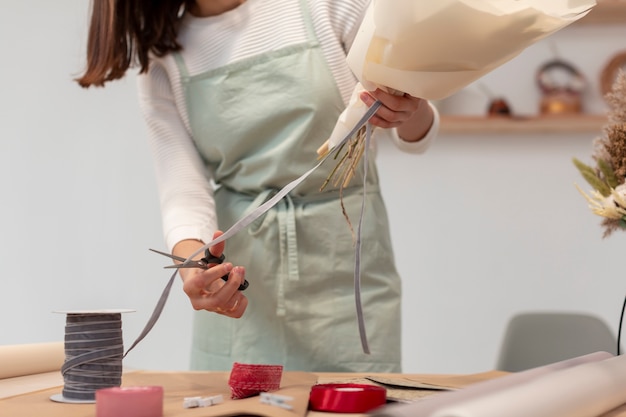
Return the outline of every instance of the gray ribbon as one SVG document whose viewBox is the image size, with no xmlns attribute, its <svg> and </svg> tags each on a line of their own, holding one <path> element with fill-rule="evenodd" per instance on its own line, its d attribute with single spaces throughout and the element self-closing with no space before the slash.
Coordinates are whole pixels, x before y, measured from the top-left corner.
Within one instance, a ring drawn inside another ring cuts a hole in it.
<svg viewBox="0 0 626 417">
<path fill-rule="evenodd" d="M 228 239 L 249 225 L 274 206 L 288 193 L 301 183 L 333 154 L 332 150 L 314 166 L 298 178 L 289 183 L 268 200 L 242 218 L 216 239 L 206 244 L 191 254 L 183 264 L 191 263 L 194 257 L 209 248 Z M 360 297 L 360 231 L 364 206 L 362 206 L 361 216 L 356 247 L 355 286 L 355 295 L 357 307 L 357 315 L 362 346 L 365 353 L 370 354 L 365 329 Z M 178 271 L 177 269 L 169 279 L 145 327 L 137 338 L 125 353 L 124 357 L 142 340 L 146 337 L 158 320 L 163 310 Z M 360 128 L 368 122 L 382 104 L 380 101 L 376 101 L 366 112 L 353 128 L 333 149 L 339 149 L 348 140 L 355 135 Z M 366 137 L 367 142 L 365 152 L 366 159 L 370 140 Z M 367 171 L 367 163 L 365 163 L 364 177 Z"/>
<path fill-rule="evenodd" d="M 363 183 L 363 194 L 357 232 L 355 247 L 355 270 L 354 279 L 355 301 L 359 331 L 363 352 L 367 354 L 370 354 L 367 338 L 361 299 L 361 237 L 362 225 L 365 211 L 366 182 L 368 167 L 369 148 L 371 140 L 372 129 L 370 124 L 367 124 L 366 129 L 364 158 Z"/>
</svg>

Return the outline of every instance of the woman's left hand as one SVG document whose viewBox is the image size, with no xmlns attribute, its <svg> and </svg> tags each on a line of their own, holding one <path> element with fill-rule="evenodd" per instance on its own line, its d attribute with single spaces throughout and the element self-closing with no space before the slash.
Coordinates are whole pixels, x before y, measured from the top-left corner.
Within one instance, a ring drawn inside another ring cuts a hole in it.
<svg viewBox="0 0 626 417">
<path fill-rule="evenodd" d="M 371 106 L 378 99 L 383 105 L 378 109 L 376 113 L 370 120 L 370 124 L 383 128 L 389 128 L 398 127 L 413 117 L 414 113 L 418 111 L 421 103 L 426 101 L 423 99 L 414 97 L 408 94 L 396 95 L 386 92 L 380 89 L 374 91 L 366 92 L 362 92 L 360 98 L 367 106 Z"/>
<path fill-rule="evenodd" d="M 189 298 L 193 308 L 197 310 L 206 310 L 234 318 L 241 318 L 248 305 L 247 297 L 238 289 L 245 280 L 245 269 L 241 266 L 235 266 L 229 262 L 219 264 L 209 265 L 209 269 L 195 268 L 183 268 L 178 272 L 183 282 L 183 290 Z M 203 246 L 203 242 L 196 240 L 184 240 L 176 244 L 173 251 L 178 256 L 186 258 Z M 221 242 L 209 248 L 210 254 L 218 258 L 222 255 L 225 247 L 225 242 Z M 215 239 L 224 233 L 217 231 L 212 238 Z M 228 279 L 225 283 L 222 277 L 228 274 Z"/>
<path fill-rule="evenodd" d="M 373 105 L 377 99 L 383 104 L 376 113 L 369 121 L 372 125 L 384 128 L 397 128 L 399 136 L 406 141 L 412 142 L 417 141 L 424 137 L 429 130 L 433 123 L 434 117 L 432 110 L 425 99 L 414 97 L 408 94 L 398 95 L 383 91 L 381 88 L 374 91 L 362 92 L 359 98 L 368 106 Z"/>
</svg>

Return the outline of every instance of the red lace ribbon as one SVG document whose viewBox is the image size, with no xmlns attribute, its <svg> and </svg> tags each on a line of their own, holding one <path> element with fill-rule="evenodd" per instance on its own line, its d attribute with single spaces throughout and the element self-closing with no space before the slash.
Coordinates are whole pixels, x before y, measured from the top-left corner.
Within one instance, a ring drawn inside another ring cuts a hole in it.
<svg viewBox="0 0 626 417">
<path fill-rule="evenodd" d="M 282 376 L 283 365 L 270 365 L 244 364 L 235 362 L 231 371 L 228 383 L 231 389 L 231 399 L 240 399 L 250 397 L 260 393 L 274 391 L 279 389 Z"/>
</svg>

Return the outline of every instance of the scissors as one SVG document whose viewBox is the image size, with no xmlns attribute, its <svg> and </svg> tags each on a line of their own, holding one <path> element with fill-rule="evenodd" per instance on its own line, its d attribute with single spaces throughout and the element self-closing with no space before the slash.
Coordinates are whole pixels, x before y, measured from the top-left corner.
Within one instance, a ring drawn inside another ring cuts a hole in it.
<svg viewBox="0 0 626 417">
<path fill-rule="evenodd" d="M 188 263 L 186 258 L 181 257 L 170 254 L 153 249 L 149 249 L 152 251 L 180 262 L 180 264 L 168 265 L 163 268 L 195 268 L 208 269 L 210 264 L 220 264 L 225 260 L 225 255 L 223 254 L 219 257 L 213 256 L 207 248 L 205 251 L 205 256 L 198 260 L 190 260 Z M 249 283 L 246 279 L 237 290 L 242 291 L 249 287 Z M 228 274 L 221 277 L 223 281 L 228 281 Z"/>
</svg>

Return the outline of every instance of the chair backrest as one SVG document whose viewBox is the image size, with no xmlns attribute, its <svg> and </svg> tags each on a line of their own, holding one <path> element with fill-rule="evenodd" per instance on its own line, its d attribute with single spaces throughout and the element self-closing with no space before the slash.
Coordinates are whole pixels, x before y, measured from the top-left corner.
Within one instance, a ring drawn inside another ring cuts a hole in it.
<svg viewBox="0 0 626 417">
<path fill-rule="evenodd" d="M 617 343 L 616 337 L 605 322 L 599 318 L 589 314 L 570 312 L 525 312 L 516 315 L 510 320 L 504 336 L 496 368 L 503 371 L 516 372 L 572 358 L 599 351 L 605 351 L 616 355 Z"/>
</svg>

